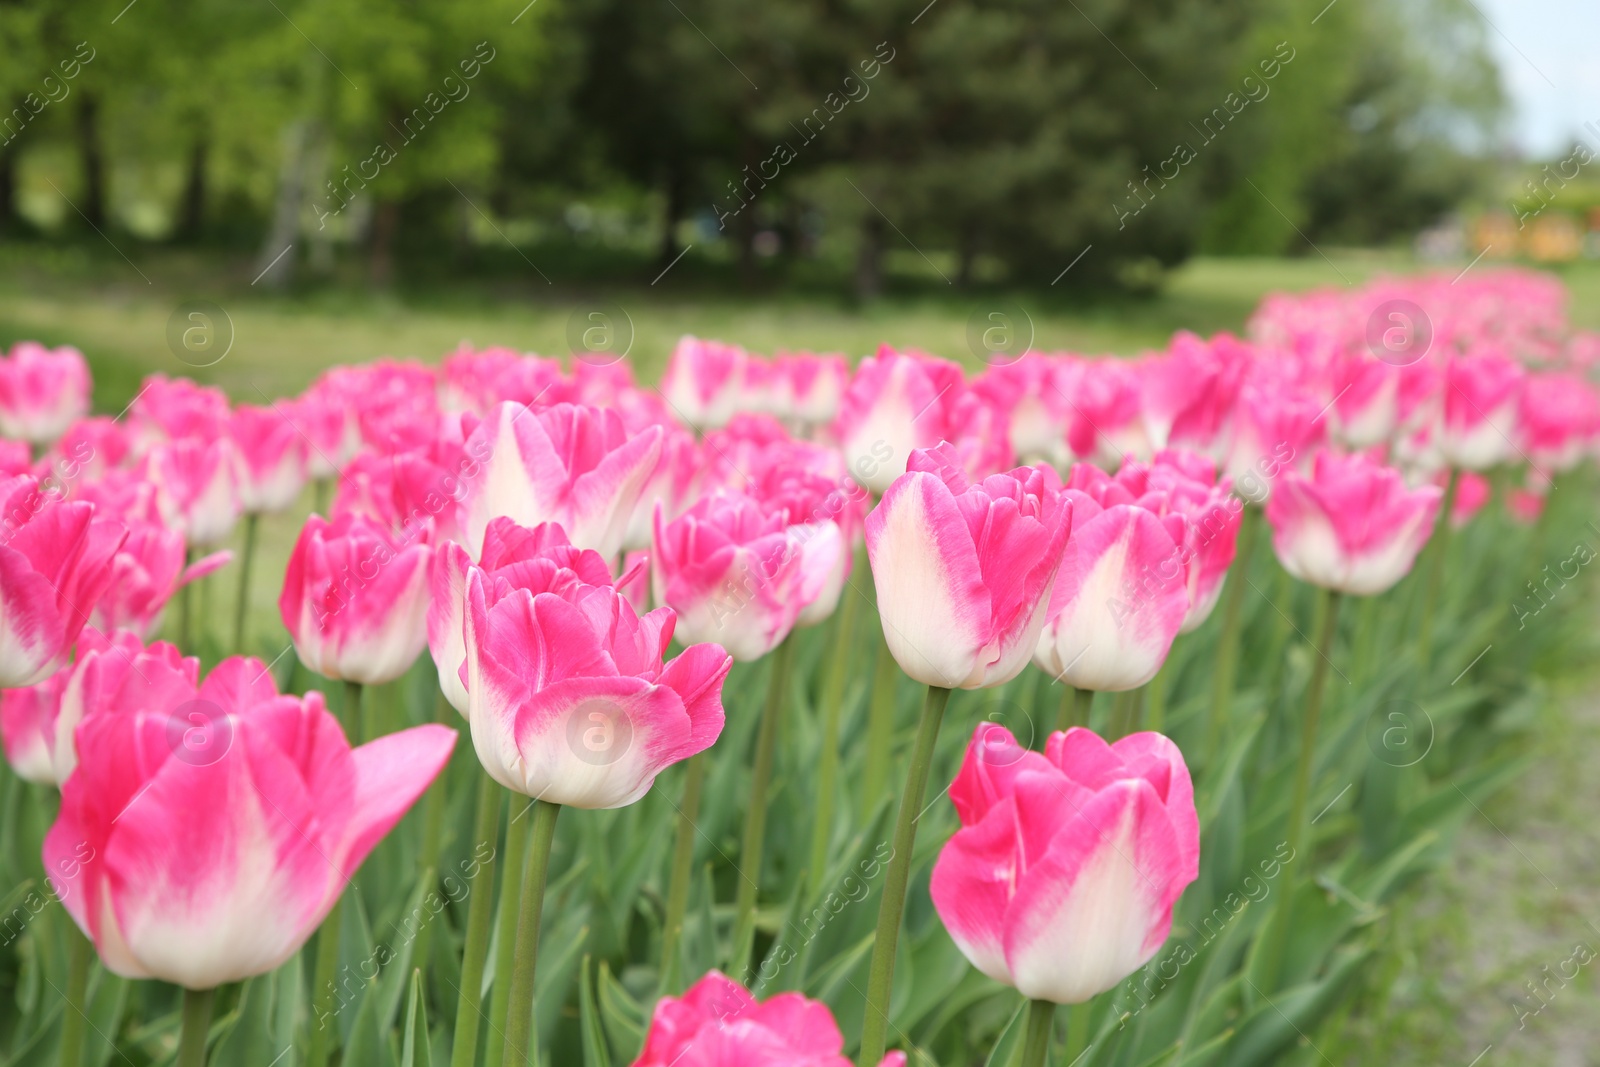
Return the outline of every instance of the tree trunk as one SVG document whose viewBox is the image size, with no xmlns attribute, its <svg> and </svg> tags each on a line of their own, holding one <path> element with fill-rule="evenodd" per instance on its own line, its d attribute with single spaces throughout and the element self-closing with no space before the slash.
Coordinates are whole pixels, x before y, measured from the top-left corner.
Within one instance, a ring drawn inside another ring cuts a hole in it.
<svg viewBox="0 0 1600 1067">
<path fill-rule="evenodd" d="M 665 183 L 666 203 L 656 268 L 657 271 L 665 270 L 675 259 L 679 253 L 676 237 L 676 230 L 687 208 L 687 191 L 681 168 L 674 164 L 669 164 Z"/>
<path fill-rule="evenodd" d="M 191 146 L 185 183 L 181 196 L 175 237 L 182 243 L 193 243 L 199 240 L 204 229 L 207 183 L 208 137 L 203 133 L 198 133 Z"/>
<path fill-rule="evenodd" d="M 874 211 L 863 216 L 858 239 L 858 247 L 855 274 L 855 294 L 858 300 L 865 302 L 875 299 L 882 293 L 883 224 L 881 217 Z"/>
<path fill-rule="evenodd" d="M 8 149 L 0 148 L 0 235 L 9 236 L 16 236 L 22 230 L 22 220 L 16 208 L 17 184 L 16 179 L 16 154 Z"/>
<path fill-rule="evenodd" d="M 303 196 L 304 164 L 311 125 L 307 120 L 297 120 L 289 125 L 283 134 L 283 153 L 272 222 L 256 262 L 257 279 L 252 283 L 275 289 L 285 288 L 293 280 L 295 257 L 290 250 L 297 235 Z"/>
<path fill-rule="evenodd" d="M 375 205 L 371 237 L 369 267 L 371 284 L 377 289 L 386 289 L 392 284 L 394 272 L 395 239 L 399 224 L 400 208 L 399 201 L 394 199 L 381 199 Z"/>
<path fill-rule="evenodd" d="M 83 181 L 78 208 L 93 227 L 104 231 L 107 222 L 105 161 L 100 143 L 98 126 L 99 112 L 98 100 L 92 95 L 84 93 L 77 112 L 77 130 Z"/>
<path fill-rule="evenodd" d="M 961 227 L 958 248 L 958 268 L 955 286 L 962 290 L 970 289 L 973 282 L 979 242 L 977 224 L 969 222 Z"/>
</svg>

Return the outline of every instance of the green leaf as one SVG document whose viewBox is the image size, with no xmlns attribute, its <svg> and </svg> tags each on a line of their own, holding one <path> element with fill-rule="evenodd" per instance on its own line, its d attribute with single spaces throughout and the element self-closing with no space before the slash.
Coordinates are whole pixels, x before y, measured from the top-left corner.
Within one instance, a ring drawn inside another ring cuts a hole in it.
<svg viewBox="0 0 1600 1067">
<path fill-rule="evenodd" d="M 609 1050 L 596 1006 L 590 978 L 591 957 L 584 955 L 580 971 L 579 997 L 580 1001 L 579 1018 L 585 1067 L 610 1067 Z"/>
<path fill-rule="evenodd" d="M 1020 1056 L 1026 1029 L 1026 1019 L 1029 1004 L 1026 998 L 1019 997 L 1017 1006 L 1004 1030 L 1003 1030 L 986 1060 L 984 1067 L 1008 1067 Z"/>
<path fill-rule="evenodd" d="M 432 1067 L 432 1057 L 426 1012 L 426 1000 L 423 990 L 422 972 L 420 968 L 413 970 L 409 990 L 408 1004 L 404 1026 L 404 1036 L 399 1067 Z"/>
</svg>

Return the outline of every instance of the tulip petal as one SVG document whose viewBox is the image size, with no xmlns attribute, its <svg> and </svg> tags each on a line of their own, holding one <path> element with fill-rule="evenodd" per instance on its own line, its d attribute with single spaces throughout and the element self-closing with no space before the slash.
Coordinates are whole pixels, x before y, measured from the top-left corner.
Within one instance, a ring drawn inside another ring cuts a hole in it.
<svg viewBox="0 0 1600 1067">
<path fill-rule="evenodd" d="M 1004 947 L 1006 912 L 1016 885 L 1016 804 L 1009 795 L 992 805 L 982 820 L 958 831 L 942 849 L 931 874 L 930 893 L 939 915 L 958 948 L 979 971 L 1000 982 L 1012 983 Z"/>
</svg>

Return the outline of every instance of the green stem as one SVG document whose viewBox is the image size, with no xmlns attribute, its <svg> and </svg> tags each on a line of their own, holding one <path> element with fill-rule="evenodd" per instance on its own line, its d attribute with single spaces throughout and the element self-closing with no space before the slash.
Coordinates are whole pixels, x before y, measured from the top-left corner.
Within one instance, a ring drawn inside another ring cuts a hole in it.
<svg viewBox="0 0 1600 1067">
<path fill-rule="evenodd" d="M 203 990 L 185 989 L 183 993 L 181 1035 L 174 1067 L 204 1067 L 206 1059 L 206 1047 L 215 991 L 211 989 Z"/>
<path fill-rule="evenodd" d="M 1341 596 L 1336 590 L 1324 589 L 1319 601 L 1315 656 L 1307 689 L 1301 733 L 1301 742 L 1292 790 L 1287 839 L 1292 857 L 1299 858 L 1305 853 L 1307 833 L 1306 817 L 1315 761 L 1315 750 L 1328 668 L 1332 651 Z M 1282 888 L 1277 911 L 1266 934 L 1270 938 L 1264 953 L 1264 979 L 1273 985 L 1277 982 L 1283 953 L 1291 925 L 1294 887 L 1299 879 L 1290 874 Z M 1303 863 L 1296 871 L 1302 871 L 1310 865 Z"/>
<path fill-rule="evenodd" d="M 755 914 L 762 863 L 769 788 L 785 697 L 793 661 L 795 642 L 792 637 L 783 641 L 775 651 L 766 702 L 760 723 L 740 857 L 740 872 L 736 898 L 735 915 L 728 973 L 738 978 L 747 966 L 754 934 Z"/>
<path fill-rule="evenodd" d="M 475 849 L 489 857 L 480 861 L 469 881 L 470 894 L 450 1067 L 474 1067 L 480 1031 L 482 979 L 490 937 L 493 912 L 494 855 L 503 796 L 500 786 L 485 772 L 479 778 L 474 834 Z"/>
<path fill-rule="evenodd" d="M 505 862 L 502 871 L 496 926 L 498 931 L 489 1021 L 491 1034 L 485 1054 L 485 1067 L 500 1067 L 506 1048 L 505 1039 L 510 1000 L 511 980 L 515 960 L 516 930 L 525 860 L 533 827 L 531 818 L 526 825 L 519 827 L 514 824 L 529 812 L 525 807 L 520 815 L 513 815 L 507 829 Z M 520 794 L 512 794 L 511 809 L 516 812 Z"/>
<path fill-rule="evenodd" d="M 1087 689 L 1076 689 L 1071 686 L 1064 686 L 1059 708 L 1056 727 L 1057 731 L 1064 732 L 1074 726 L 1089 727 L 1092 707 L 1096 691 Z"/>
<path fill-rule="evenodd" d="M 1162 732 L 1164 725 L 1167 691 L 1173 671 L 1171 667 L 1171 657 L 1170 652 L 1168 658 L 1144 689 L 1144 729 L 1156 732 Z"/>
<path fill-rule="evenodd" d="M 305 1067 L 323 1067 L 327 1064 L 334 1041 L 335 981 L 338 963 L 342 906 L 342 893 L 319 928 L 313 980 L 313 1004 L 312 1017 L 309 1022 L 310 1038 Z"/>
<path fill-rule="evenodd" d="M 250 579 L 258 532 L 259 514 L 252 512 L 244 516 L 244 542 L 241 560 L 238 593 L 236 605 L 233 648 L 242 655 L 245 650 L 245 639 L 250 597 Z"/>
<path fill-rule="evenodd" d="M 447 766 L 426 793 L 424 800 L 422 831 L 417 863 L 418 871 L 433 871 L 433 888 L 437 888 L 439 854 L 441 850 L 449 771 Z M 424 922 L 416 936 L 413 955 L 413 965 L 427 970 L 430 958 L 434 927 L 433 920 Z M 443 724 L 455 713 L 441 693 L 438 697 L 435 720 Z"/>
<path fill-rule="evenodd" d="M 68 942 L 68 970 L 60 1054 L 60 1067 L 77 1067 L 81 1064 L 87 1018 L 87 984 L 94 952 L 93 945 L 74 921 L 64 923 Z"/>
<path fill-rule="evenodd" d="M 862 786 L 862 813 L 871 814 L 888 785 L 889 770 L 892 762 L 894 725 L 899 668 L 881 636 L 878 645 L 868 715 L 866 746 Z"/>
<path fill-rule="evenodd" d="M 356 745 L 363 738 L 361 718 L 363 687 L 361 683 L 348 680 L 344 682 L 345 692 L 343 711 L 344 727 L 351 744 Z"/>
<path fill-rule="evenodd" d="M 849 595 L 839 612 L 835 628 L 833 651 L 821 704 L 821 736 L 818 766 L 816 815 L 812 835 L 809 869 L 812 896 L 820 891 L 825 874 L 833 824 L 835 793 L 839 761 L 838 750 L 843 694 L 856 617 L 861 598 Z"/>
<path fill-rule="evenodd" d="M 940 726 L 951 690 L 929 685 L 920 720 L 894 831 L 893 852 L 883 885 L 869 974 L 863 1034 L 858 1061 L 859 1067 L 878 1067 L 884 1053 L 896 950 L 903 915 L 917 829 Z"/>
<path fill-rule="evenodd" d="M 185 582 L 179 592 L 179 616 L 178 645 L 186 654 L 192 651 L 194 581 Z M 190 545 L 185 552 L 185 569 L 193 565 L 196 557 L 196 549 Z"/>
<path fill-rule="evenodd" d="M 313 513 L 326 516 L 332 480 L 333 479 L 325 477 L 313 480 Z"/>
<path fill-rule="evenodd" d="M 505 1046 L 504 1063 L 517 1067 L 532 1064 L 534 1051 L 531 1038 L 535 1003 L 535 977 L 542 911 L 556 821 L 561 809 L 560 805 L 535 800 L 517 925 L 515 961 L 511 979 Z"/>
<path fill-rule="evenodd" d="M 1459 472 L 1452 468 L 1428 549 L 1427 570 L 1425 577 L 1424 595 L 1418 632 L 1418 664 L 1424 671 L 1428 668 L 1431 660 L 1434 623 L 1445 560 L 1453 528 L 1449 519 L 1458 490 Z"/>
<path fill-rule="evenodd" d="M 1020 1067 L 1044 1067 L 1050 1043 L 1055 1003 L 1046 1000 L 1035 999 L 1030 1002 L 1026 1027 L 1026 1038 Z"/>
<path fill-rule="evenodd" d="M 1232 699 L 1240 645 L 1243 595 L 1261 519 L 1256 509 L 1246 507 L 1242 516 L 1234 561 L 1230 569 L 1232 580 L 1225 589 L 1221 629 L 1215 654 L 1212 698 L 1202 758 L 1204 763 L 1210 761 L 1221 742 Z"/>
<path fill-rule="evenodd" d="M 683 796 L 678 811 L 679 816 L 665 909 L 661 962 L 660 968 L 662 993 L 668 995 L 679 993 L 681 975 L 677 953 L 687 908 L 698 816 L 705 778 L 707 757 L 701 752 L 687 761 Z"/>
</svg>

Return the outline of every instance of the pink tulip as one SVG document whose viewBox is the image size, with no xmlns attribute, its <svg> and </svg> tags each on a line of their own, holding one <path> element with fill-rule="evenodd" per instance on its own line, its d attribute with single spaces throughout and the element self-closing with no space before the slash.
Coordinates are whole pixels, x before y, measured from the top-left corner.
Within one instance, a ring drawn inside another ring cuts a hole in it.
<svg viewBox="0 0 1600 1067">
<path fill-rule="evenodd" d="M 230 404 L 225 393 L 214 387 L 202 386 L 188 378 L 171 378 L 158 374 L 147 377 L 127 410 L 140 451 L 160 441 L 195 440 L 214 443 L 226 435 Z"/>
<path fill-rule="evenodd" d="M 1191 610 L 1188 562 L 1195 559 L 1203 570 L 1206 558 L 1196 551 L 1187 557 L 1184 550 L 1189 523 L 1183 514 L 1160 514 L 1140 504 L 1144 484 L 1128 485 L 1082 463 L 1073 468 L 1065 493 L 1074 511 L 1073 535 L 1068 542 L 1048 600 L 1046 622 L 1036 642 L 1034 660 L 1043 671 L 1071 686 L 1098 691 L 1124 691 L 1147 683 L 1160 668 Z M 1165 497 L 1152 504 L 1165 511 Z"/>
<path fill-rule="evenodd" d="M 1258 485 L 1261 492 L 1250 497 L 1258 503 L 1270 495 L 1275 477 L 1262 477 L 1264 471 L 1280 471 L 1287 465 L 1305 466 L 1326 437 L 1325 402 L 1281 374 L 1261 373 L 1241 390 L 1234 412 L 1233 438 L 1227 456 L 1226 471 L 1237 483 Z"/>
<path fill-rule="evenodd" d="M 1117 476 L 1117 480 L 1140 494 L 1137 503 L 1162 518 L 1175 514 L 1183 519 L 1183 535 L 1179 545 L 1179 558 L 1185 570 L 1189 606 L 1179 633 L 1192 632 L 1207 619 L 1219 599 L 1226 573 L 1234 558 L 1237 538 L 1243 515 L 1243 504 L 1230 494 L 1231 482 L 1226 478 L 1217 483 L 1214 466 L 1202 456 L 1177 450 L 1163 450 L 1148 469 L 1130 462 Z"/>
<path fill-rule="evenodd" d="M 466 483 L 462 507 L 462 526 L 469 552 L 478 549 L 490 520 L 501 515 L 527 526 L 558 521 L 577 546 L 594 549 L 610 560 L 620 555 L 631 514 L 659 459 L 663 432 L 658 426 L 631 435 L 615 411 L 569 404 L 534 410 L 509 402 L 500 405 L 466 437 L 465 450 L 482 461 L 482 474 Z"/>
<path fill-rule="evenodd" d="M 0 738 L 3 742 L 5 758 L 15 773 L 24 780 L 45 785 L 56 785 L 53 752 L 56 736 L 55 725 L 59 716 L 61 695 L 70 671 L 64 669 L 31 686 L 0 690 Z"/>
<path fill-rule="evenodd" d="M 986 722 L 976 729 L 961 769 L 949 790 L 962 827 L 945 845 L 934 867 L 930 888 L 934 906 L 959 949 L 978 970 L 1032 998 L 1063 1004 L 1081 1003 L 1115 986 L 1153 957 L 1169 934 L 1174 903 L 1199 872 L 1199 825 L 1189 771 L 1176 745 L 1158 733 L 1137 733 L 1110 744 L 1082 727 L 1050 735 L 1043 755 L 1021 748 L 1006 728 Z"/>
<path fill-rule="evenodd" d="M 903 671 L 914 680 L 933 686 L 970 689 L 1001 685 L 1017 675 L 1028 663 L 1044 625 L 1049 592 L 1074 522 L 1073 508 L 1057 490 L 1053 473 L 1025 467 L 970 484 L 950 445 L 912 452 L 907 473 L 896 480 L 866 521 L 866 538 L 886 644 Z"/>
<path fill-rule="evenodd" d="M 631 1067 L 851 1067 L 851 1061 L 843 1055 L 844 1039 L 827 1005 L 795 993 L 781 993 L 761 1003 L 744 987 L 716 970 L 707 973 L 680 997 L 664 997 L 657 1002 L 643 1049 Z M 891 1052 L 883 1058 L 879 1067 L 905 1067 L 905 1053 Z"/>
<path fill-rule="evenodd" d="M 23 341 L 14 345 L 8 357 L 0 359 L 0 434 L 38 444 L 47 444 L 59 438 L 75 420 L 87 415 L 90 404 L 91 380 L 87 364 L 78 349 L 66 346 L 51 350 L 35 342 Z"/>
<path fill-rule="evenodd" d="M 1208 341 L 1182 330 L 1173 339 L 1167 354 L 1145 361 L 1140 368 L 1143 385 L 1143 414 L 1150 440 L 1156 448 L 1179 445 L 1203 451 L 1212 450 L 1226 443 L 1229 423 L 1245 375 L 1252 361 L 1249 346 L 1225 333 Z"/>
<path fill-rule="evenodd" d="M 1471 520 L 1489 501 L 1492 495 L 1492 487 L 1487 479 L 1471 471 L 1462 471 L 1457 474 L 1457 492 L 1451 508 L 1450 521 L 1453 528 L 1458 529 L 1465 527 Z M 1441 471 L 1436 483 L 1448 480 L 1448 472 Z"/>
<path fill-rule="evenodd" d="M 482 463 L 467 453 L 459 441 L 450 442 L 442 434 L 428 451 L 405 451 L 387 455 L 364 451 L 343 468 L 330 510 L 334 519 L 346 514 L 362 514 L 404 540 L 417 540 L 436 545 L 448 540 L 465 541 L 459 525 L 461 501 L 470 482 L 482 476 Z"/>
<path fill-rule="evenodd" d="M 1317 455 L 1309 478 L 1289 470 L 1266 507 L 1266 516 L 1273 528 L 1273 545 L 1283 567 L 1302 581 L 1356 595 L 1373 595 L 1389 589 L 1407 573 L 1432 531 L 1443 491 L 1432 484 L 1409 490 L 1398 472 L 1361 454 L 1342 457 L 1323 451 Z"/>
<path fill-rule="evenodd" d="M 810 426 L 819 426 L 831 422 L 837 415 L 842 395 L 850 379 L 849 365 L 842 355 L 833 354 L 819 355 L 807 352 L 780 353 L 775 356 L 774 367 L 777 383 L 777 397 L 776 408 L 779 414 Z"/>
<path fill-rule="evenodd" d="M 1075 373 L 1058 376 L 1058 381 L 1070 397 L 1068 441 L 1075 456 L 1112 465 L 1127 454 L 1144 455 L 1149 453 L 1150 447 L 1141 415 L 1141 375 L 1129 361 L 1117 358 L 1102 358 L 1084 361 Z"/>
<path fill-rule="evenodd" d="M 468 573 L 474 561 L 459 543 L 447 542 L 435 553 L 430 566 L 430 600 L 427 612 L 427 643 L 438 670 L 440 688 L 451 705 L 464 716 L 470 707 L 461 671 L 466 659 L 464 632 Z M 572 548 L 559 524 L 550 523 L 529 529 L 502 517 L 489 522 L 477 566 L 486 573 L 516 583 L 520 574 L 530 567 L 553 566 L 571 571 L 577 579 L 591 585 L 611 585 L 612 577 L 605 561 L 596 551 Z M 630 572 L 629 580 L 638 578 Z"/>
<path fill-rule="evenodd" d="M 185 567 L 186 546 L 182 533 L 160 523 L 124 518 L 129 535 L 112 561 L 111 579 L 91 611 L 90 624 L 102 631 L 129 630 L 146 639 L 158 628 L 165 605 L 182 587 L 217 570 L 232 560 L 232 553 L 226 550 L 215 552 Z"/>
<path fill-rule="evenodd" d="M 715 341 L 708 341 L 685 335 L 674 348 L 661 382 L 661 392 L 678 418 L 697 429 L 703 430 L 723 426 L 737 412 L 745 391 L 750 357 L 742 347 Z"/>
<path fill-rule="evenodd" d="M 411 728 L 352 750 L 317 692 L 302 698 L 278 695 L 264 664 L 236 656 L 223 662 L 180 704 L 148 704 L 117 714 L 91 713 L 76 729 L 79 768 L 63 786 L 60 814 L 44 841 L 44 866 L 72 918 L 94 942 L 108 970 L 128 978 L 160 978 L 193 989 L 206 989 L 272 971 L 298 951 L 334 905 L 360 863 L 444 768 L 456 734 L 438 724 Z"/>
<path fill-rule="evenodd" d="M 671 523 L 658 511 L 651 557 L 654 599 L 675 612 L 682 637 L 689 641 L 711 641 L 723 645 L 736 661 L 754 661 L 774 649 L 796 626 L 801 611 L 821 594 L 835 560 L 807 554 L 790 529 L 786 512 L 764 509 L 756 499 L 741 493 L 718 491 L 705 497 Z"/>
<path fill-rule="evenodd" d="M 92 417 L 76 420 L 52 447 L 49 457 L 53 471 L 64 480 L 71 481 L 81 478 L 96 479 L 103 477 L 108 471 L 122 467 L 130 458 L 134 442 L 122 422 L 106 417 Z"/>
<path fill-rule="evenodd" d="M 640 800 L 662 769 L 708 748 L 720 734 L 724 719 L 720 689 L 733 660 L 713 644 L 693 644 L 671 661 L 663 661 L 674 631 L 674 612 L 663 607 L 641 617 L 610 583 L 589 582 L 601 568 L 591 555 L 560 548 L 491 573 L 477 566 L 468 569 L 464 643 L 468 717 L 476 751 L 488 774 L 507 788 L 547 802 L 584 808 L 614 808 Z M 504 530 L 537 543 L 541 530 Z"/>
<path fill-rule="evenodd" d="M 279 602 L 281 617 L 303 665 L 327 678 L 379 685 L 403 675 L 425 647 L 431 546 L 391 536 L 386 530 L 360 515 L 345 515 L 331 522 L 312 514 L 302 529 L 290 557 Z"/>
<path fill-rule="evenodd" d="M 139 473 L 156 486 L 158 506 L 165 522 L 183 532 L 189 545 L 199 547 L 212 546 L 228 538 L 243 510 L 237 478 L 237 468 L 232 442 L 223 436 L 212 439 L 181 439 L 156 445 L 144 457 Z"/>
<path fill-rule="evenodd" d="M 439 369 L 438 382 L 439 404 L 447 412 L 471 412 L 480 417 L 487 415 L 498 402 L 509 400 L 528 405 L 543 401 L 547 406 L 562 397 L 549 395 L 560 390 L 563 381 L 560 362 L 499 347 L 476 351 L 464 344 L 457 351 L 444 357 Z"/>
<path fill-rule="evenodd" d="M 806 577 L 799 597 L 804 602 L 795 624 L 804 627 L 818 624 L 833 614 L 848 583 L 863 525 L 867 494 L 848 479 L 826 477 L 803 465 L 776 464 L 766 470 L 753 490 L 765 509 L 785 514 L 790 538 L 800 547 L 802 571 Z"/>
<path fill-rule="evenodd" d="M 65 783 L 79 762 L 73 735 L 79 723 L 90 714 L 127 713 L 149 709 L 173 709 L 194 697 L 199 681 L 199 659 L 184 656 L 175 645 L 159 641 L 146 646 L 138 635 L 122 630 L 107 635 L 87 630 L 80 641 L 76 663 L 59 673 L 64 679 L 50 746 L 56 785 Z"/>
<path fill-rule="evenodd" d="M 362 443 L 358 416 L 359 390 L 353 388 L 343 372 L 347 368 L 336 368 L 312 384 L 293 404 L 295 419 L 308 437 L 307 474 L 312 479 L 327 479 L 336 474 L 357 455 Z"/>
<path fill-rule="evenodd" d="M 1400 370 L 1395 366 L 1362 353 L 1353 353 L 1339 359 L 1330 383 L 1334 396 L 1332 414 L 1338 439 L 1354 448 L 1366 448 L 1386 440 L 1394 433 L 1399 417 Z"/>
<path fill-rule="evenodd" d="M 1563 373 L 1538 373 L 1527 376 L 1520 399 L 1519 437 L 1532 462 L 1547 474 L 1569 470 L 1575 467 L 1600 434 L 1600 395 L 1584 377 Z"/>
<path fill-rule="evenodd" d="M 1521 487 L 1512 487 L 1507 494 L 1506 501 L 1507 514 L 1517 523 L 1528 526 L 1534 525 L 1540 518 L 1546 505 L 1547 493 Z"/>
<path fill-rule="evenodd" d="M 675 518 L 692 503 L 696 488 L 705 476 L 705 461 L 704 452 L 692 433 L 678 426 L 663 427 L 662 449 L 655 468 L 644 483 L 630 516 L 623 542 L 624 549 L 631 551 L 647 548 L 653 537 L 655 511 L 658 503 L 669 521 Z"/>
<path fill-rule="evenodd" d="M 232 413 L 229 430 L 238 492 L 242 509 L 247 513 L 276 512 L 288 508 L 298 497 L 307 479 L 307 439 L 289 413 L 277 405 L 261 407 L 241 404 Z"/>
<path fill-rule="evenodd" d="M 1484 470 L 1515 457 L 1512 435 L 1516 432 L 1520 396 L 1525 372 L 1514 360 L 1497 352 L 1489 351 L 1475 355 L 1456 357 L 1450 361 L 1445 370 L 1443 404 L 1444 412 L 1441 445 L 1446 460 L 1453 466 L 1471 470 Z"/>
<path fill-rule="evenodd" d="M 968 398 L 960 365 L 918 353 L 900 353 L 884 345 L 875 356 L 862 361 L 842 399 L 835 431 L 852 478 L 875 493 L 883 493 L 906 469 L 912 450 L 932 447 L 963 435 L 958 412 L 969 409 L 975 398 Z"/>
<path fill-rule="evenodd" d="M 116 522 L 96 519 L 94 506 L 86 502 L 62 500 L 58 494 L 42 491 L 34 479 L 23 474 L 0 482 L 0 688 L 25 687 L 43 680 L 65 665 L 92 608 L 112 578 L 112 561 L 127 534 Z"/>
</svg>

